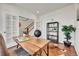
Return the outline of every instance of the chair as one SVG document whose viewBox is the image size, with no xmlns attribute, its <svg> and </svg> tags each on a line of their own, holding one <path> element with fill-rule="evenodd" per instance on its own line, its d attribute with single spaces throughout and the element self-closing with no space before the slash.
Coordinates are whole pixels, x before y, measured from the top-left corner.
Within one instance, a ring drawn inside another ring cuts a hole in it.
<svg viewBox="0 0 79 59">
<path fill-rule="evenodd" d="M 0 52 L 1 50 L 0 55 L 2 56 L 15 55 L 16 55 L 14 52 L 9 49 L 6 48 L 5 42 L 3 37 L 1 33 L 0 36 Z"/>
<path fill-rule="evenodd" d="M 1 33 L 0 36 L 0 56 L 26 56 L 30 55 L 21 48 L 18 48 L 15 50 L 10 49 L 6 48 L 5 42 L 3 37 Z"/>
</svg>

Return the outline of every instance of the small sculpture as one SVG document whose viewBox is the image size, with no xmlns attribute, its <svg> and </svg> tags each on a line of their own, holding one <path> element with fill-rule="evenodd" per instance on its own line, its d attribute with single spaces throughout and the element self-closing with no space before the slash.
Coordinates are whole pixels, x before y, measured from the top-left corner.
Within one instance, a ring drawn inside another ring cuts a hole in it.
<svg viewBox="0 0 79 59">
<path fill-rule="evenodd" d="M 37 38 L 41 36 L 41 31 L 39 30 L 35 30 L 34 35 L 36 36 L 34 37 L 38 37 Z"/>
</svg>

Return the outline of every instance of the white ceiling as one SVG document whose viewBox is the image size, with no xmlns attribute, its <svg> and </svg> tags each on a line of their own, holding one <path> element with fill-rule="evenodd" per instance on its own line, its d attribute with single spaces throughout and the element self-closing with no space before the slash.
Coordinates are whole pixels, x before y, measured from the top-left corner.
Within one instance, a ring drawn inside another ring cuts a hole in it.
<svg viewBox="0 0 79 59">
<path fill-rule="evenodd" d="M 37 14 L 37 11 L 39 11 L 39 15 L 42 15 L 56 10 L 64 7 L 67 6 L 71 5 L 73 3 L 13 3 L 15 4 L 11 4 L 14 5 L 19 6 L 26 9 L 26 10 L 35 14 Z"/>
</svg>

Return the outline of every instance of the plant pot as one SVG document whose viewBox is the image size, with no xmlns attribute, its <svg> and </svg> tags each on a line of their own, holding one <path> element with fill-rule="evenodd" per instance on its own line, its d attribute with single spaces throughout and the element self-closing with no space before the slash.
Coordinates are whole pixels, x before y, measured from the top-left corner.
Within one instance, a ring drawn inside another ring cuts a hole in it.
<svg viewBox="0 0 79 59">
<path fill-rule="evenodd" d="M 67 47 L 70 47 L 71 46 L 71 42 L 67 41 L 64 41 L 64 45 Z"/>
</svg>

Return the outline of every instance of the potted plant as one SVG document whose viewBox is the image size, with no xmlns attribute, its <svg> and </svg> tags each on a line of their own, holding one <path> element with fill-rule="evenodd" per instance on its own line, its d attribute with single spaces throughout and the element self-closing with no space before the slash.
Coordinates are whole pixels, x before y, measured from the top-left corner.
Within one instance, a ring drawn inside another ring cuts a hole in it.
<svg viewBox="0 0 79 59">
<path fill-rule="evenodd" d="M 76 28 L 72 26 L 74 25 L 68 25 L 70 26 L 64 25 L 62 29 L 63 33 L 64 31 L 65 39 L 66 39 L 68 40 L 64 41 L 64 45 L 68 47 L 72 46 L 71 45 L 71 42 L 69 41 L 72 37 L 71 38 L 71 33 L 76 31 Z"/>
</svg>

